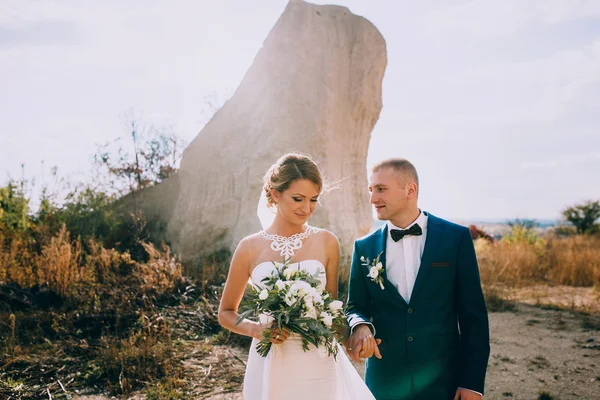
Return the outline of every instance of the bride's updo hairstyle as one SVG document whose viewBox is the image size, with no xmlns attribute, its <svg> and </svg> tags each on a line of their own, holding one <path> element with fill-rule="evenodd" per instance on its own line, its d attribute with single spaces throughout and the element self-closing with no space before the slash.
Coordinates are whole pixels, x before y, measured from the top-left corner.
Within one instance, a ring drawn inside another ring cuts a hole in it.
<svg viewBox="0 0 600 400">
<path fill-rule="evenodd" d="M 274 189 L 281 193 L 288 189 L 292 182 L 299 179 L 305 179 L 314 183 L 318 188 L 320 193 L 323 187 L 323 180 L 319 169 L 315 162 L 308 156 L 298 153 L 288 153 L 279 158 L 268 170 L 263 179 L 264 183 L 263 187 L 269 207 L 276 205 L 271 195 L 270 189 Z"/>
</svg>

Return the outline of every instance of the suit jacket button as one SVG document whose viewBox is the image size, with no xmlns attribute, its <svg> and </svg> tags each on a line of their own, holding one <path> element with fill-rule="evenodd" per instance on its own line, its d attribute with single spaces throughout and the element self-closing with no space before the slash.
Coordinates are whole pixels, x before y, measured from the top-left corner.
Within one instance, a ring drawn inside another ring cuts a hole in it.
<svg viewBox="0 0 600 400">
<path fill-rule="evenodd" d="M 413 312 L 412 308 L 408 308 L 407 312 L 409 313 L 409 314 Z"/>
<path fill-rule="evenodd" d="M 408 339 L 409 342 L 412 342 L 413 341 L 413 337 L 411 336 L 409 336 Z"/>
</svg>

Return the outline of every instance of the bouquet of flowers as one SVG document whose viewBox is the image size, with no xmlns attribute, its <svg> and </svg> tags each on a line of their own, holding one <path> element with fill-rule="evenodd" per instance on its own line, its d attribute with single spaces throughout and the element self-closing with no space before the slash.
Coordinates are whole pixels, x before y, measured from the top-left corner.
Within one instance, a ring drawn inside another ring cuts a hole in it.
<svg viewBox="0 0 600 400">
<path fill-rule="evenodd" d="M 325 271 L 321 269 L 312 275 L 301 268 L 301 264 L 291 265 L 288 258 L 282 265 L 275 264 L 275 268 L 272 273 L 261 281 L 261 286 L 253 285 L 245 300 L 240 307 L 240 314 L 236 323 L 238 324 L 244 319 L 250 317 L 258 318 L 261 314 L 271 317 L 273 321 L 272 327 L 276 327 L 280 330 L 284 328 L 301 336 L 303 350 L 307 352 L 310 343 L 316 347 L 325 346 L 330 356 L 336 357 L 338 350 L 336 342 L 340 335 L 333 327 L 338 326 L 343 326 L 347 324 L 343 311 L 343 302 L 334 299 L 325 291 L 321 287 L 321 282 L 317 277 Z M 256 349 L 261 356 L 266 357 L 271 347 L 271 327 L 265 331 L 263 340 L 258 343 Z"/>
</svg>

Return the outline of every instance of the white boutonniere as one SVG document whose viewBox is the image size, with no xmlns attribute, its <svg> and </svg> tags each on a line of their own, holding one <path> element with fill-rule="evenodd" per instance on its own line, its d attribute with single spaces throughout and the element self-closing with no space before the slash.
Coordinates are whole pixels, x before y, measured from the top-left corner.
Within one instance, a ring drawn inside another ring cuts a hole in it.
<svg viewBox="0 0 600 400">
<path fill-rule="evenodd" d="M 383 291 L 384 289 L 383 266 L 380 260 L 381 255 L 382 257 L 383 252 L 381 252 L 371 263 L 370 259 L 363 256 L 360 257 L 361 264 L 366 266 L 369 270 L 369 273 L 367 275 L 372 281 L 380 286 Z"/>
</svg>

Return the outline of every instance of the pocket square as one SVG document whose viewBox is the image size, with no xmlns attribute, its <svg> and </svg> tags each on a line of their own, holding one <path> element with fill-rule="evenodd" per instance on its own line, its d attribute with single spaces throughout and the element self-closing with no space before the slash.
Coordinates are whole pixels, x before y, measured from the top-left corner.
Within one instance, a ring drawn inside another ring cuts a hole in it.
<svg viewBox="0 0 600 400">
<path fill-rule="evenodd" d="M 449 267 L 451 264 L 448 262 L 432 262 L 431 266 L 435 268 L 442 267 Z"/>
</svg>

